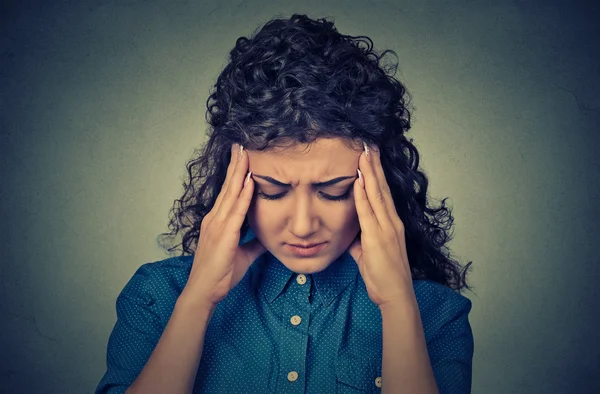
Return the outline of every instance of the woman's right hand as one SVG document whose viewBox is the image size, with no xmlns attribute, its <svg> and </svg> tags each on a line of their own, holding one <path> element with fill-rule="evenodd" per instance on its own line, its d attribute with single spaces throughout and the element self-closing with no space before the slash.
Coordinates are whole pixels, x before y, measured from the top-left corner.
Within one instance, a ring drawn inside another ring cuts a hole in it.
<svg viewBox="0 0 600 394">
<path fill-rule="evenodd" d="M 214 307 L 227 296 L 228 292 L 240 282 L 250 266 L 267 249 L 256 239 L 240 246 L 240 230 L 251 202 L 253 194 L 254 182 L 247 174 L 249 165 L 248 156 L 246 152 L 239 158 L 239 144 L 232 144 L 231 159 L 223 186 L 212 209 L 203 219 L 200 230 L 200 234 L 189 278 L 183 292 L 185 296 L 201 303 L 208 303 L 208 307 Z M 246 178 L 248 182 L 244 185 Z"/>
</svg>

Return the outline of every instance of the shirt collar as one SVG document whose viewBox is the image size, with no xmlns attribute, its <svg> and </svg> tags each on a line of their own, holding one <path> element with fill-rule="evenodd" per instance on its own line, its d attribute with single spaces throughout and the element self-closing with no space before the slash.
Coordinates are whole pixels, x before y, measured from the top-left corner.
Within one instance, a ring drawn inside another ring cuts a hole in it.
<svg viewBox="0 0 600 394">
<path fill-rule="evenodd" d="M 358 273 L 358 268 L 354 260 L 347 250 L 322 271 L 313 274 L 309 274 L 314 282 L 318 296 L 323 305 L 329 305 L 356 277 Z M 254 289 L 259 288 L 269 303 L 271 303 L 283 292 L 291 278 L 297 274 L 290 270 L 267 250 L 252 266 L 253 274 L 252 284 Z"/>
</svg>

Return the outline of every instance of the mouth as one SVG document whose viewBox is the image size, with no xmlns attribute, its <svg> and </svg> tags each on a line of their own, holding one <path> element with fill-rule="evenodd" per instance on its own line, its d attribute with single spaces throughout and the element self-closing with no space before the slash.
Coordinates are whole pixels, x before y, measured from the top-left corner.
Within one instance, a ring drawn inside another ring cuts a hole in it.
<svg viewBox="0 0 600 394">
<path fill-rule="evenodd" d="M 323 242 L 324 243 L 312 244 L 306 244 L 307 246 L 287 244 L 288 249 L 297 256 L 302 257 L 309 257 L 317 254 L 325 247 L 327 243 Z"/>
<path fill-rule="evenodd" d="M 319 243 L 303 244 L 287 244 L 294 247 L 303 248 L 311 248 L 311 247 L 319 245 L 323 243 L 323 242 Z"/>
</svg>

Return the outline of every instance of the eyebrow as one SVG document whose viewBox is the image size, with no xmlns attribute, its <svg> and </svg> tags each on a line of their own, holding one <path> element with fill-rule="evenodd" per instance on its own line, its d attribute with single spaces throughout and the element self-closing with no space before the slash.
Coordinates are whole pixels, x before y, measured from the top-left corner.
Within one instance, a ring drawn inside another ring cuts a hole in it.
<svg viewBox="0 0 600 394">
<path fill-rule="evenodd" d="M 312 183 L 312 187 L 323 187 L 332 185 L 340 182 L 347 179 L 354 178 L 354 179 L 358 176 L 344 176 L 338 177 L 327 181 L 321 182 Z M 273 178 L 269 176 L 265 176 L 256 174 L 252 174 L 253 177 L 257 177 L 267 181 L 278 186 L 285 187 L 290 187 L 293 185 L 284 183 Z"/>
</svg>

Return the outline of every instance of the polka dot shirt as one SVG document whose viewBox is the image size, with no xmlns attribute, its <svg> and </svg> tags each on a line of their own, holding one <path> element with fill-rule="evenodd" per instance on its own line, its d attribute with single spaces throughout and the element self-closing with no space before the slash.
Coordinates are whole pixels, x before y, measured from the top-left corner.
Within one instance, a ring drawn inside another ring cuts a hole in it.
<svg viewBox="0 0 600 394">
<path fill-rule="evenodd" d="M 215 309 L 207 329 L 203 351 L 194 386 L 194 393 L 377 393 L 381 392 L 382 360 L 382 322 L 380 309 L 369 299 L 364 282 L 351 255 L 347 251 L 323 271 L 306 275 L 293 273 L 268 251 L 257 259 L 241 281 Z M 181 256 L 142 265 L 125 286 L 116 301 L 117 320 L 109 339 L 107 350 L 107 369 L 96 389 L 96 393 L 122 393 L 137 378 L 158 342 L 190 273 L 194 256 Z M 452 290 L 430 280 L 414 280 L 413 285 L 419 308 L 431 363 L 440 393 L 470 393 L 472 376 L 473 337 L 468 317 L 472 301 Z"/>
</svg>

